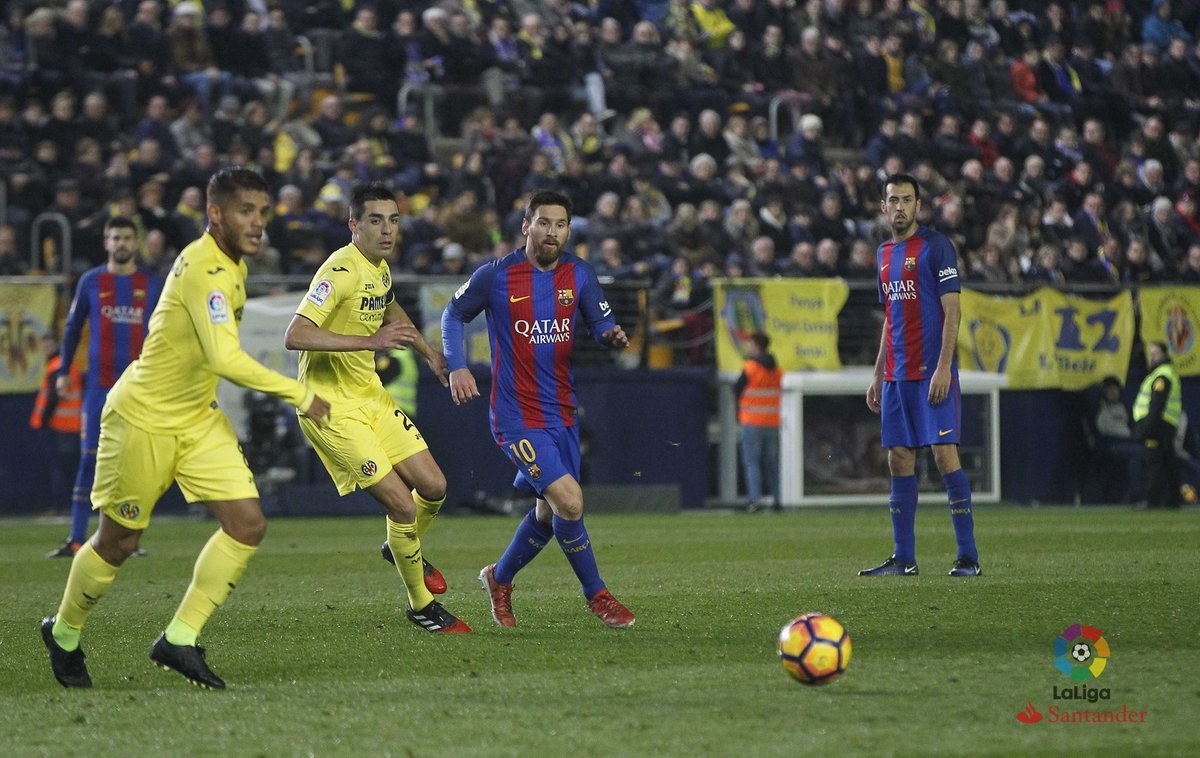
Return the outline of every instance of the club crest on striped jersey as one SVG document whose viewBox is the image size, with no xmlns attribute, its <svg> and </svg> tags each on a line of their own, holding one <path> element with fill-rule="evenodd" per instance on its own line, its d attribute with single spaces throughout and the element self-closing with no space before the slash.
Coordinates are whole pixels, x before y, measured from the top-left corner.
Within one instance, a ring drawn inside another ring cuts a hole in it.
<svg viewBox="0 0 1200 758">
<path fill-rule="evenodd" d="M 904 260 L 903 266 L 904 270 L 909 271 L 913 271 L 916 267 L 916 256 L 906 256 Z"/>
<path fill-rule="evenodd" d="M 559 289 L 557 298 L 560 306 L 567 307 L 574 303 L 574 293 L 572 289 Z"/>
</svg>

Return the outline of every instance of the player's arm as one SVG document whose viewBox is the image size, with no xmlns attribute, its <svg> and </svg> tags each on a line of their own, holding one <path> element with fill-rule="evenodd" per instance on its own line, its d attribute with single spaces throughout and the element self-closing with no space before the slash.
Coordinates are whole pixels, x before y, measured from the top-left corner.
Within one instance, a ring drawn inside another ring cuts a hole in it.
<svg viewBox="0 0 1200 758">
<path fill-rule="evenodd" d="M 423 357 L 431 370 L 445 388 L 449 386 L 446 368 L 447 364 L 445 356 L 429 344 L 407 313 L 395 300 L 393 294 L 389 292 L 389 300 L 386 306 L 384 316 L 384 325 L 396 324 L 405 329 L 405 334 L 410 340 L 409 345 Z"/>
<path fill-rule="evenodd" d="M 453 403 L 462 404 L 479 395 L 476 382 L 468 367 L 464 343 L 466 325 L 479 315 L 488 305 L 488 296 L 495 274 L 495 264 L 480 267 L 456 292 L 443 312 L 442 324 L 443 351 L 449 372 L 449 384 Z"/>
<path fill-rule="evenodd" d="M 948 396 L 952 379 L 952 369 L 956 350 L 961 313 L 960 306 L 960 293 L 961 285 L 957 265 L 957 253 L 948 239 L 939 235 L 936 239 L 934 254 L 930 257 L 937 283 L 937 290 L 943 311 L 942 338 L 937 364 L 930 381 L 928 400 L 934 406 L 945 401 Z"/>
<path fill-rule="evenodd" d="M 64 328 L 63 340 L 60 349 L 60 364 L 55 381 L 55 388 L 59 394 L 66 394 L 70 388 L 70 369 L 80 341 L 84 324 L 88 321 L 91 305 L 87 290 L 88 278 L 82 278 L 78 284 Z"/>
<path fill-rule="evenodd" d="M 628 346 L 629 341 L 621 326 L 617 324 L 611 308 L 603 292 L 593 269 L 586 267 L 584 283 L 580 295 L 580 306 L 590 332 L 598 342 L 619 349 Z"/>
<path fill-rule="evenodd" d="M 880 343 L 871 380 L 866 393 L 866 403 L 869 409 L 876 413 L 880 413 L 881 407 L 881 391 L 883 379 L 883 373 L 885 358 L 887 325 L 886 320 L 881 333 Z"/>
<path fill-rule="evenodd" d="M 303 384 L 261 365 L 241 348 L 236 319 L 229 307 L 229 292 L 233 291 L 235 282 L 232 274 L 220 275 L 206 274 L 202 268 L 195 268 L 195 273 L 189 276 L 185 274 L 181 286 L 185 289 L 183 299 L 207 364 L 215 374 L 241 386 L 276 396 L 296 407 L 320 426 L 324 425 L 329 413 L 329 404 Z"/>
<path fill-rule="evenodd" d="M 941 295 L 940 299 L 943 311 L 942 338 L 938 361 L 930 382 L 928 399 L 931 404 L 937 405 L 947 399 L 952 378 L 951 369 L 957 345 L 960 317 L 960 294 L 956 292 L 948 292 Z"/>
<path fill-rule="evenodd" d="M 337 333 L 318 325 L 308 315 L 296 314 L 285 331 L 284 342 L 286 349 L 325 352 L 348 352 L 368 350 L 405 349 L 413 342 L 412 337 L 402 324 L 385 324 L 372 335 L 349 335 Z"/>
</svg>

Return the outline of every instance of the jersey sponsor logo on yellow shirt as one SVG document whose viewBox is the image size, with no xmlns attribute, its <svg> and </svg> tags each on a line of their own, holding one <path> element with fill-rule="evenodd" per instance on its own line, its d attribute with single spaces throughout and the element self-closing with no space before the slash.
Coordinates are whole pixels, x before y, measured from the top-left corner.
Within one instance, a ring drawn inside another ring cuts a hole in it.
<svg viewBox="0 0 1200 758">
<path fill-rule="evenodd" d="M 224 294 L 219 291 L 212 291 L 207 298 L 207 304 L 210 321 L 215 324 L 227 323 L 229 318 L 229 313 L 228 304 Z"/>
<path fill-rule="evenodd" d="M 327 279 L 321 279 L 313 288 L 306 298 L 318 306 L 323 306 L 333 291 L 333 285 L 331 281 Z"/>
</svg>

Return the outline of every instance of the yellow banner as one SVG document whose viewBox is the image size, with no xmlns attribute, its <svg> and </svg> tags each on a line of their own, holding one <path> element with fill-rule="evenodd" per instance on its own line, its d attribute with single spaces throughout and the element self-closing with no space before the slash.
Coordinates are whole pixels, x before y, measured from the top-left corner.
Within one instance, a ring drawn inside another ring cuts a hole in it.
<svg viewBox="0 0 1200 758">
<path fill-rule="evenodd" d="M 961 295 L 962 317 L 958 343 L 959 369 L 1006 373 L 1011 389 L 1048 389 L 1079 390 L 1099 382 L 1108 374 L 1123 379 L 1128 368 L 1134 332 L 1134 313 L 1131 294 L 1125 291 L 1108 301 L 1092 300 L 1044 288 L 1020 298 L 999 298 L 964 290 Z"/>
<path fill-rule="evenodd" d="M 40 345 L 42 336 L 52 332 L 56 303 L 56 289 L 54 284 L 22 284 L 0 283 L 0 393 L 36 392 L 40 384 L 47 356 Z"/>
<path fill-rule="evenodd" d="M 1197 331 L 1200 327 L 1200 287 L 1189 287 L 1179 286 L 1163 288 L 1142 288 L 1138 294 L 1141 316 L 1141 336 L 1144 343 L 1163 342 L 1167 344 L 1172 361 L 1181 376 L 1200 376 L 1200 347 L 1197 343 Z"/>
<path fill-rule="evenodd" d="M 784 371 L 813 370 L 836 371 L 841 369 L 838 347 L 838 314 L 847 300 L 849 288 L 842 279 L 714 279 L 714 310 L 716 318 L 716 350 L 718 369 L 722 371 L 741 372 L 745 345 L 754 331 L 765 331 L 771 339 L 771 351 Z"/>
</svg>

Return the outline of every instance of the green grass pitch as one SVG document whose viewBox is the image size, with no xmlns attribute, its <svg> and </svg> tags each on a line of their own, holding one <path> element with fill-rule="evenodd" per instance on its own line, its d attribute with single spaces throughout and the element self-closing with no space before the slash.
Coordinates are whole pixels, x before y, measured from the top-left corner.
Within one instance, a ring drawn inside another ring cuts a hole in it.
<svg viewBox="0 0 1200 758">
<path fill-rule="evenodd" d="M 95 689 L 67 692 L 53 680 L 37 629 L 39 618 L 56 610 L 69 562 L 41 557 L 63 537 L 63 523 L 0 521 L 0 755 L 405 755 L 570 756 L 969 755 L 1196 755 L 1200 660 L 1197 613 L 1200 510 L 1134 513 L 1123 509 L 976 507 L 984 578 L 947 578 L 955 549 L 946 507 L 926 503 L 918 515 L 919 578 L 867 579 L 854 575 L 890 552 L 890 523 L 883 507 L 809 510 L 782 514 L 592 515 L 588 524 L 606 582 L 639 617 L 631 630 L 608 630 L 588 613 L 562 552 L 553 545 L 518 577 L 514 603 L 519 628 L 494 627 L 475 574 L 500 554 L 516 525 L 515 518 L 443 517 L 426 540 L 427 554 L 449 578 L 445 605 L 473 625 L 474 634 L 436 637 L 405 621 L 399 577 L 378 555 L 384 519 L 276 519 L 247 576 L 202 634 L 210 665 L 231 684 L 226 692 L 199 692 L 177 675 L 152 668 L 147 649 L 173 613 L 213 521 L 160 520 L 145 535 L 150 557 L 130 560 L 89 623 L 83 640 Z M 829 613 L 842 621 L 854 640 L 853 660 L 843 680 L 825 687 L 801 687 L 782 672 L 774 648 L 782 624 L 807 610 Z M 1088 686 L 1110 690 L 1108 701 L 1054 701 L 1052 691 L 1072 684 L 1053 667 L 1052 640 L 1075 622 L 1099 627 L 1112 648 L 1106 671 Z M 1049 709 L 1146 711 L 1146 723 L 1019 723 L 1015 715 L 1030 703 L 1044 715 Z"/>
</svg>

